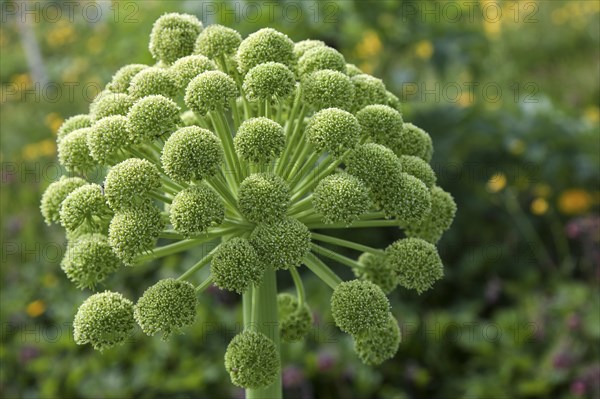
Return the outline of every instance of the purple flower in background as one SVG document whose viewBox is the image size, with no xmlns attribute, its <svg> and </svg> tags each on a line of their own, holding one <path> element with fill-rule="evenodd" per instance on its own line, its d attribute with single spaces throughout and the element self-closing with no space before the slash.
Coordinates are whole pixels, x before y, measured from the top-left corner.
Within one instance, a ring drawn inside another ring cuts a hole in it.
<svg viewBox="0 0 600 399">
<path fill-rule="evenodd" d="M 575 380 L 571 385 L 570 389 L 572 394 L 578 396 L 582 396 L 584 395 L 586 391 L 586 387 L 585 383 L 581 380 Z"/>
<path fill-rule="evenodd" d="M 319 371 L 327 371 L 331 369 L 332 369 L 335 364 L 335 359 L 334 355 L 329 352 L 321 352 L 318 356 L 317 363 Z"/>
<path fill-rule="evenodd" d="M 296 366 L 292 365 L 284 368 L 282 376 L 282 383 L 285 388 L 291 388 L 298 387 L 302 383 L 304 379 L 304 375 L 301 369 Z"/>
</svg>

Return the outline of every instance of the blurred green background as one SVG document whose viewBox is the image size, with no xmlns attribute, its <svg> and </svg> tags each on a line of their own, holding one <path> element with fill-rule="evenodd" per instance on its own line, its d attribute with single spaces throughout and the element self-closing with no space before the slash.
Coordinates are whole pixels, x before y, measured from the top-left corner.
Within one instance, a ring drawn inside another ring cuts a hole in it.
<svg viewBox="0 0 600 399">
<path fill-rule="evenodd" d="M 307 343 L 284 346 L 284 395 L 294 398 L 600 398 L 600 245 L 600 160 L 600 69 L 600 1 L 307 1 L 259 2 L 225 1 L 14 2 L 2 0 L 1 5 L 0 45 L 2 194 L 0 398 L 123 398 L 132 397 L 217 398 L 244 397 L 230 384 L 222 362 L 225 346 L 240 327 L 239 297 L 214 290 L 202 295 L 198 323 L 167 343 L 138 334 L 125 345 L 101 354 L 73 343 L 70 323 L 78 306 L 88 294 L 70 284 L 58 266 L 66 243 L 58 228 L 45 226 L 38 210 L 40 194 L 59 175 L 54 135 L 64 118 L 85 112 L 90 101 L 120 66 L 129 63 L 153 63 L 146 46 L 153 21 L 165 11 L 194 13 L 206 24 L 218 22 L 238 29 L 243 36 L 268 25 L 298 41 L 307 38 L 324 40 L 365 71 L 380 77 L 404 102 L 404 118 L 429 131 L 436 147 L 432 163 L 441 186 L 455 196 L 459 209 L 456 220 L 439 245 L 447 277 L 422 296 L 399 289 L 389 296 L 405 337 L 395 358 L 374 369 L 362 365 L 353 353 L 351 339 L 333 327 L 328 310 L 330 288 L 306 276 L 309 301 L 318 322 Z M 158 279 L 180 272 L 199 254 L 169 257 L 162 263 L 124 270 L 106 284 L 134 298 Z M 397 229 L 369 229 L 345 233 L 366 244 L 382 247 L 401 235 Z M 291 281 L 281 280 L 282 288 L 291 288 Z M 350 279 L 346 269 L 335 270 Z"/>
</svg>

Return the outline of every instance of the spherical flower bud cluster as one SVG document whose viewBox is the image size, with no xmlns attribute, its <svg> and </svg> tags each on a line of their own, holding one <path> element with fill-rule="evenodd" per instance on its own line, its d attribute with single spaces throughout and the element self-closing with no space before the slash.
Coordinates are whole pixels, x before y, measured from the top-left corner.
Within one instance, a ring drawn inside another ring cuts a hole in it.
<svg viewBox="0 0 600 399">
<path fill-rule="evenodd" d="M 60 220 L 60 210 L 63 202 L 72 191 L 86 184 L 85 180 L 78 177 L 70 177 L 62 176 L 59 180 L 50 184 L 42 196 L 40 209 L 47 225 L 61 221 Z"/>
<path fill-rule="evenodd" d="M 430 165 L 421 158 L 414 156 L 404 155 L 400 156 L 400 160 L 402 167 L 403 172 L 407 173 L 417 178 L 421 181 L 430 189 L 435 185 L 437 178 L 433 170 Z"/>
<path fill-rule="evenodd" d="M 172 332 L 177 332 L 182 328 L 194 323 L 196 316 L 196 311 L 197 299 L 194 287 L 191 283 L 170 278 L 161 280 L 152 286 L 148 288 L 134 306 L 134 317 L 146 335 L 153 335 L 160 331 L 163 331 L 163 340 L 166 340 Z"/>
<path fill-rule="evenodd" d="M 265 335 L 259 332 L 251 331 L 244 331 L 234 337 L 228 346 L 225 355 L 225 367 L 235 385 L 245 388 L 251 388 L 253 389 L 265 387 L 274 382 L 280 370 L 280 366 L 279 353 L 274 342 Z"/>
<path fill-rule="evenodd" d="M 241 183 L 239 193 L 239 204 L 240 210 L 246 219 L 255 223 L 272 223 L 280 221 L 283 219 L 288 208 L 290 199 L 289 188 L 285 181 L 277 175 L 260 173 L 262 174 L 253 174 L 248 177 Z"/>
<path fill-rule="evenodd" d="M 422 181 L 415 177 L 406 173 L 402 173 L 400 181 L 399 192 L 397 199 L 392 205 L 394 207 L 390 213 L 397 216 L 398 220 L 405 225 L 419 224 L 427 217 L 431 209 L 431 196 L 427 187 Z"/>
<path fill-rule="evenodd" d="M 386 261 L 386 256 L 369 253 L 364 253 L 359 257 L 358 262 L 363 267 L 357 267 L 353 269 L 355 274 L 358 279 L 367 280 L 379 286 L 386 295 L 390 293 L 398 286 L 398 281 L 395 268 L 393 268 L 391 264 Z"/>
<path fill-rule="evenodd" d="M 149 67 L 147 65 L 141 64 L 129 64 L 119 69 L 113 76 L 112 80 L 107 84 L 106 89 L 114 93 L 127 93 L 130 85 L 131 79 L 136 75 L 142 70 Z"/>
<path fill-rule="evenodd" d="M 340 155 L 345 151 L 355 147 L 360 137 L 360 126 L 356 118 L 350 112 L 335 108 L 329 108 L 320 111 L 313 116 L 309 122 L 306 131 L 308 141 L 314 146 L 317 151 L 328 151 L 336 155 Z"/>
<path fill-rule="evenodd" d="M 351 79 L 355 89 L 354 104 L 354 110 L 358 111 L 368 105 L 377 104 L 387 104 L 387 91 L 383 82 L 379 79 L 366 74 L 359 74 L 352 77 Z"/>
<path fill-rule="evenodd" d="M 296 59 L 300 59 L 307 51 L 316 47 L 324 47 L 327 45 L 323 41 L 317 40 L 313 40 L 309 39 L 294 43 L 294 54 Z"/>
<path fill-rule="evenodd" d="M 345 222 L 349 224 L 369 209 L 371 204 L 368 188 L 361 180 L 347 173 L 337 173 L 327 177 L 320 181 L 314 191 L 312 203 L 315 209 L 323 215 L 323 220 L 327 223 Z"/>
<path fill-rule="evenodd" d="M 255 66 L 246 74 L 243 85 L 243 89 L 246 94 L 248 99 L 252 101 L 269 101 L 275 99 L 282 99 L 289 96 L 294 90 L 296 83 L 294 75 L 286 65 L 276 62 L 267 62 Z"/>
<path fill-rule="evenodd" d="M 390 313 L 388 319 L 385 325 L 381 327 L 376 327 L 367 331 L 358 334 L 354 336 L 354 349 L 363 363 L 372 366 L 376 366 L 393 357 L 398 350 L 401 339 L 401 333 L 396 319 Z"/>
<path fill-rule="evenodd" d="M 302 98 L 305 103 L 317 110 L 328 108 L 339 108 L 345 110 L 351 110 L 354 99 L 354 87 L 349 77 L 338 71 L 324 69 L 314 72 L 302 78 L 301 87 Z"/>
<path fill-rule="evenodd" d="M 130 134 L 130 140 L 134 143 L 142 143 L 147 141 L 151 141 L 166 134 L 169 134 L 176 130 L 177 126 L 181 122 L 180 113 L 180 108 L 175 102 L 161 95 L 150 95 L 137 101 L 130 109 L 127 116 L 128 121 L 127 128 Z"/>
<path fill-rule="evenodd" d="M 234 140 L 235 149 L 239 157 L 247 162 L 260 163 L 267 163 L 273 160 L 279 156 L 285 147 L 285 137 L 283 127 L 276 122 L 266 117 L 259 117 L 244 121 L 239 128 Z"/>
<path fill-rule="evenodd" d="M 350 334 L 355 335 L 373 328 L 383 327 L 387 321 L 390 310 L 390 305 L 388 300 L 381 288 L 369 281 L 365 280 L 353 280 L 340 283 L 336 288 L 331 298 L 331 311 L 336 324 L 341 330 Z"/>
<path fill-rule="evenodd" d="M 170 13 L 162 16 L 155 22 L 150 35 L 150 40 L 149 49 L 153 57 L 157 60 L 169 64 L 174 62 L 178 59 L 191 54 L 193 52 L 196 40 L 202 29 L 202 24 L 195 16 L 187 14 Z"/>
<path fill-rule="evenodd" d="M 230 57 L 235 54 L 242 40 L 241 36 L 236 30 L 217 24 L 206 27 L 199 35 L 195 44 L 195 53 L 204 55 L 211 59 L 219 59 L 223 57 Z"/>
<path fill-rule="evenodd" d="M 363 74 L 362 70 L 355 65 L 353 64 L 346 64 L 346 68 L 347 74 L 350 78 L 351 77 L 358 75 Z"/>
<path fill-rule="evenodd" d="M 183 91 L 191 81 L 193 79 L 204 72 L 217 70 L 217 67 L 215 63 L 204 55 L 191 55 L 179 59 L 171 66 L 169 70 L 178 90 Z"/>
<path fill-rule="evenodd" d="M 103 91 L 94 100 L 90 106 L 90 117 L 92 122 L 95 122 L 103 118 L 114 115 L 126 115 L 134 102 L 134 98 L 124 93 L 113 93 L 109 91 Z"/>
<path fill-rule="evenodd" d="M 61 165 L 65 167 L 66 170 L 73 172 L 78 172 L 82 173 L 91 170 L 96 164 L 89 152 L 87 141 L 88 135 L 92 129 L 88 127 L 75 130 L 62 137 L 62 138 L 58 144 L 58 158 Z"/>
<path fill-rule="evenodd" d="M 294 44 L 289 37 L 282 33 L 270 28 L 264 28 L 251 34 L 245 39 L 241 43 L 238 49 L 237 55 L 239 71 L 244 74 L 257 65 L 268 62 L 276 62 L 284 64 L 290 69 L 295 65 Z"/>
<path fill-rule="evenodd" d="M 139 99 L 146 96 L 155 95 L 162 95 L 171 98 L 177 94 L 177 87 L 176 82 L 173 78 L 171 72 L 167 69 L 156 67 L 149 67 L 142 70 L 131 79 L 129 88 L 128 89 L 128 94 L 135 99 Z"/>
<path fill-rule="evenodd" d="M 401 147 L 401 137 L 403 126 L 403 119 L 400 113 L 396 110 L 386 105 L 376 104 L 374 105 L 368 105 L 355 114 L 361 126 L 363 135 L 367 136 L 374 142 L 385 146 L 391 149 L 397 154 Z"/>
<path fill-rule="evenodd" d="M 399 155 L 410 155 L 419 157 L 430 163 L 433 152 L 432 141 L 430 136 L 423 130 L 410 123 L 404 123 L 400 141 L 401 145 L 399 151 Z"/>
<path fill-rule="evenodd" d="M 116 271 L 120 267 L 121 263 L 112 250 L 106 236 L 101 234 L 85 234 L 69 242 L 65 255 L 61 263 L 61 267 L 69 279 L 79 288 L 88 288 L 93 289 L 96 284 L 101 282 L 109 275 Z"/>
<path fill-rule="evenodd" d="M 330 47 L 324 46 L 316 46 L 306 51 L 298 60 L 298 71 L 300 76 L 306 76 L 313 72 L 320 70 L 332 70 L 346 73 L 346 64 L 344 56 L 336 50 Z"/>
<path fill-rule="evenodd" d="M 287 269 L 301 265 L 303 257 L 309 252 L 311 242 L 310 233 L 307 227 L 296 219 L 290 218 L 286 218 L 282 220 L 271 224 L 260 224 L 254 230 L 251 237 L 251 242 L 258 254 L 261 261 L 276 269 Z"/>
<path fill-rule="evenodd" d="M 144 159 L 130 158 L 112 167 L 106 177 L 104 191 L 109 205 L 115 211 L 135 205 L 148 200 L 151 191 L 157 189 L 161 186 L 159 169 L 149 161 Z"/>
<path fill-rule="evenodd" d="M 301 307 L 295 296 L 285 293 L 278 295 L 277 299 L 280 337 L 287 342 L 295 342 L 304 338 L 308 333 L 312 326 L 313 320 L 312 313 L 305 302 Z"/>
<path fill-rule="evenodd" d="M 62 203 L 60 210 L 60 218 L 61 224 L 68 232 L 73 233 L 80 227 L 85 224 L 83 227 L 88 227 L 92 229 L 103 224 L 103 222 L 111 213 L 104 196 L 100 185 L 96 184 L 85 184 L 71 192 Z"/>
<path fill-rule="evenodd" d="M 443 233 L 448 230 L 455 216 L 457 208 L 456 204 L 451 194 L 436 186 L 431 189 L 431 210 L 427 217 L 420 223 L 416 225 L 410 225 L 404 226 L 405 233 L 410 237 L 415 237 L 423 239 L 433 244 L 437 243 L 440 239 Z"/>
<path fill-rule="evenodd" d="M 186 88 L 185 101 L 186 105 L 195 112 L 204 116 L 207 112 L 214 111 L 221 109 L 228 109 L 230 101 L 235 99 L 238 94 L 238 89 L 235 82 L 231 77 L 220 71 L 208 71 L 199 75 L 192 80 Z"/>
<path fill-rule="evenodd" d="M 65 120 L 60 127 L 57 132 L 57 141 L 59 144 L 61 140 L 70 133 L 79 129 L 91 127 L 92 124 L 90 116 L 85 114 L 81 114 L 79 115 L 75 115 Z"/>
<path fill-rule="evenodd" d="M 247 239 L 241 238 L 233 238 L 221 244 L 215 254 L 211 264 L 211 272 L 215 279 L 215 284 L 220 288 L 240 293 L 244 293 L 251 285 L 260 283 L 265 267 L 265 263 L 261 262 L 254 248 Z"/>
<path fill-rule="evenodd" d="M 174 230 L 187 237 L 201 234 L 213 225 L 218 225 L 222 223 L 224 218 L 225 209 L 221 199 L 212 189 L 203 184 L 199 184 L 180 191 L 173 199 L 170 210 L 170 220 Z"/>
<path fill-rule="evenodd" d="M 113 115 L 101 119 L 95 123 L 87 137 L 87 143 L 90 155 L 101 165 L 111 165 L 129 144 L 130 137 L 127 128 L 127 117 L 120 115 Z"/>
</svg>

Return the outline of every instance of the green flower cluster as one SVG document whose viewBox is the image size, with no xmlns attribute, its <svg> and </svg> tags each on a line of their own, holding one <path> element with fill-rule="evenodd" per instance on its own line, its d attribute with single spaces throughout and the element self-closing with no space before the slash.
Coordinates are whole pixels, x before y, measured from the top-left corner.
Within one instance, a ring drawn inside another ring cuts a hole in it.
<svg viewBox="0 0 600 399">
<path fill-rule="evenodd" d="M 209 243 L 217 246 L 177 278 L 165 278 L 146 290 L 136 303 L 112 291 L 93 294 L 80 306 L 74 321 L 76 342 L 104 350 L 125 342 L 136 322 L 148 336 L 161 332 L 164 339 L 195 322 L 197 296 L 212 285 L 244 295 L 244 330 L 233 338 L 225 354 L 225 366 L 234 384 L 268 397 L 280 397 L 280 341 L 291 342 L 305 338 L 314 322 L 302 282 L 303 273 L 313 273 L 332 289 L 331 314 L 340 329 L 352 335 L 359 359 L 373 366 L 395 356 L 401 336 L 386 295 L 399 287 L 423 293 L 443 276 L 442 262 L 434 245 L 451 224 L 457 209 L 452 196 L 436 185 L 436 176 L 430 165 L 433 149 L 429 134 L 404 120 L 399 99 L 378 79 L 347 63 L 342 53 L 318 40 L 293 41 L 284 34 L 266 27 L 244 38 L 233 29 L 215 24 L 205 28 L 194 15 L 170 13 L 159 18 L 151 29 L 149 47 L 156 65 L 131 64 L 121 67 L 90 106 L 89 113 L 68 118 L 57 132 L 58 158 L 67 174 L 48 186 L 41 200 L 41 211 L 46 223 L 64 226 L 70 244 L 61 265 L 68 279 L 82 289 L 94 289 L 124 265 L 133 267 Z M 332 229 L 400 226 L 406 237 L 381 250 L 323 233 Z M 321 259 L 328 258 L 351 268 L 357 279 L 345 282 Z M 296 295 L 277 289 L 276 273 L 291 273 Z M 209 265 L 210 271 L 204 281 L 197 281 L 197 272 Z M 337 252 L 339 248 L 357 252 L 354 257 Z"/>
</svg>

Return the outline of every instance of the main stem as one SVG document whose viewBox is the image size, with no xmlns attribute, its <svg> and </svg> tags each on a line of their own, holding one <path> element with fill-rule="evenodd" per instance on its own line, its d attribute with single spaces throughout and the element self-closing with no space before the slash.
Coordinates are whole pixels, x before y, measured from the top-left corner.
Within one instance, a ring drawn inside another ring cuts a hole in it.
<svg viewBox="0 0 600 399">
<path fill-rule="evenodd" d="M 254 304 L 255 314 L 250 326 L 246 322 L 246 317 L 244 318 L 245 328 L 251 327 L 255 331 L 260 332 L 272 339 L 280 354 L 280 342 L 278 321 L 277 298 L 276 275 L 274 269 L 269 268 L 265 271 L 261 285 L 254 288 L 256 290 L 254 299 L 258 302 Z M 259 389 L 246 389 L 246 399 L 282 399 L 282 394 L 281 371 L 274 383 L 265 388 Z M 244 309 L 246 309 L 246 302 L 251 300 L 252 296 L 248 295 L 243 295 Z"/>
</svg>

